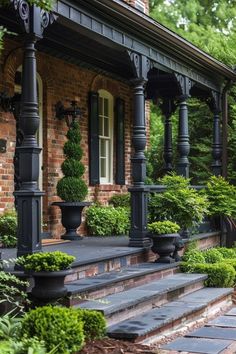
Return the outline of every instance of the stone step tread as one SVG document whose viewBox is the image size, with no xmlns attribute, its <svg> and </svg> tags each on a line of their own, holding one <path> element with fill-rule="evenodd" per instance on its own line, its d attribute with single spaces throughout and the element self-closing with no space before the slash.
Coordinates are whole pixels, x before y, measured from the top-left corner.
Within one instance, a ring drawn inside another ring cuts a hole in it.
<svg viewBox="0 0 236 354">
<path fill-rule="evenodd" d="M 230 288 L 204 288 L 193 292 L 193 293 L 182 297 L 178 300 L 168 303 L 158 308 L 155 308 L 142 314 L 108 327 L 108 334 L 110 337 L 127 339 L 132 340 L 145 335 L 154 331 L 177 320 L 185 317 L 205 308 L 208 305 L 216 301 L 229 295 L 234 291 Z"/>
<path fill-rule="evenodd" d="M 168 293 L 194 284 L 203 281 L 208 277 L 204 274 L 193 274 L 179 273 L 157 280 L 159 281 L 153 281 L 143 285 L 118 293 L 106 296 L 102 298 L 98 301 L 86 301 L 83 303 L 75 306 L 84 308 L 98 310 L 103 312 L 107 316 L 111 315 L 119 311 L 125 310 L 133 307 L 143 302 L 154 299 L 158 298 L 160 296 Z"/>
<path fill-rule="evenodd" d="M 66 284 L 68 292 L 68 296 L 76 293 L 82 293 L 87 291 L 96 290 L 108 285 L 122 281 L 139 277 L 157 272 L 175 268 L 178 266 L 178 263 L 171 264 L 149 263 L 143 263 L 133 266 L 128 266 L 124 267 L 119 271 L 113 271 L 86 278 L 70 282 Z"/>
</svg>

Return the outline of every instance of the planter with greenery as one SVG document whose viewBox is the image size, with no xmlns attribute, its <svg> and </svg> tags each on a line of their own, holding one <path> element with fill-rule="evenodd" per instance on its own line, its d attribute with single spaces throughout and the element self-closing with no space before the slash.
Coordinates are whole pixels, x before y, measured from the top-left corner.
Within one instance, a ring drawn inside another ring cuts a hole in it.
<svg viewBox="0 0 236 354">
<path fill-rule="evenodd" d="M 179 225 L 173 222 L 169 221 L 158 221 L 148 224 L 149 236 L 152 239 L 153 243 L 151 250 L 155 253 L 159 255 L 159 258 L 155 262 L 162 263 L 171 263 L 176 260 L 171 256 L 175 250 L 175 241 L 180 237 L 178 233 L 180 229 Z"/>
<path fill-rule="evenodd" d="M 167 188 L 163 193 L 157 193 L 150 198 L 149 207 L 149 222 L 169 220 L 177 223 L 180 227 L 182 231 L 181 232 L 182 237 L 188 237 L 187 229 L 196 226 L 201 223 L 204 217 L 208 212 L 208 204 L 207 197 L 201 194 L 190 185 L 190 180 L 183 177 L 173 174 L 164 177 L 158 181 Z"/>
<path fill-rule="evenodd" d="M 32 294 L 35 298 L 47 301 L 49 301 L 52 299 L 57 299 L 63 297 L 67 294 L 67 290 L 64 284 L 64 280 L 67 275 L 71 273 L 71 265 L 75 259 L 75 257 L 59 251 L 54 252 L 36 253 L 31 255 L 23 256 L 17 259 L 17 264 L 23 267 L 26 273 L 30 274 L 34 279 L 34 286 L 32 289 Z"/>
<path fill-rule="evenodd" d="M 67 232 L 62 237 L 63 239 L 72 240 L 77 240 L 81 238 L 76 231 L 81 223 L 81 214 L 85 206 L 89 206 L 90 202 L 83 202 L 87 195 L 88 191 L 87 185 L 82 178 L 85 170 L 84 166 L 81 162 L 82 154 L 82 149 L 80 145 L 81 137 L 79 126 L 77 122 L 71 124 L 67 134 L 68 141 L 64 144 L 64 153 L 66 158 L 61 167 L 64 176 L 57 184 L 57 195 L 65 202 L 55 202 L 52 204 L 60 207 L 62 215 L 61 221 Z"/>
</svg>

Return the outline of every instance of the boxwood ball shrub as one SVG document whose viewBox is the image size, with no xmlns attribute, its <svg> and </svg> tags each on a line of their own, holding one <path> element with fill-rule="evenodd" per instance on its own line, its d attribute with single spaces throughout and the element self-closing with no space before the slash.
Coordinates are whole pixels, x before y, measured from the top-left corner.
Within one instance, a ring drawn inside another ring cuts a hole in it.
<svg viewBox="0 0 236 354">
<path fill-rule="evenodd" d="M 83 328 L 86 341 L 87 340 L 96 339 L 100 339 L 104 337 L 106 333 L 106 321 L 103 314 L 100 312 L 92 310 L 83 309 L 79 308 L 80 309 L 77 309 L 78 318 L 83 322 Z"/>
<path fill-rule="evenodd" d="M 95 205 L 90 207 L 86 211 L 86 221 L 88 229 L 90 235 L 106 236 L 113 235 L 126 235 L 130 227 L 130 213 L 129 209 L 120 207 L 115 208 L 111 206 L 101 206 Z"/>
<path fill-rule="evenodd" d="M 217 249 L 213 248 L 211 249 L 209 249 L 203 252 L 203 256 L 205 260 L 206 263 L 213 263 L 222 262 L 224 258 L 222 254 Z"/>
<path fill-rule="evenodd" d="M 17 242 L 17 220 L 16 213 L 13 211 L 8 211 L 1 215 L 0 216 L 0 243 L 2 243 L 4 247 L 15 247 Z"/>
<path fill-rule="evenodd" d="M 190 249 L 185 252 L 182 258 L 183 262 L 188 262 L 189 264 L 200 263 L 205 263 L 205 259 L 201 251 L 196 249 Z"/>
<path fill-rule="evenodd" d="M 58 346 L 56 353 L 61 354 L 70 354 L 79 351 L 82 347 L 84 343 L 83 322 L 79 318 L 77 311 L 74 309 L 61 307 L 45 306 L 43 307 L 39 307 L 26 313 L 23 318 L 22 323 L 21 335 L 30 338 L 35 337 L 45 342 L 46 349 L 49 351 Z"/>
<path fill-rule="evenodd" d="M 22 266 L 25 270 L 30 271 L 39 272 L 43 271 L 50 272 L 64 270 L 68 269 L 71 265 L 75 259 L 75 257 L 63 252 L 59 251 L 55 251 L 53 252 L 41 252 L 30 255 L 19 257 L 16 262 L 18 264 Z"/>
<path fill-rule="evenodd" d="M 62 179 L 58 181 L 57 186 L 57 193 L 59 197 L 63 200 L 67 202 L 78 202 L 82 201 L 86 198 L 88 191 L 87 186 L 85 182 L 82 178 L 85 169 L 83 165 L 80 161 L 82 157 L 82 150 L 80 144 L 81 140 L 81 136 L 78 122 L 71 123 L 71 125 L 67 133 L 67 137 L 68 141 L 64 144 L 64 153 L 66 158 L 62 165 L 62 171 L 64 175 Z"/>
<path fill-rule="evenodd" d="M 236 258 L 236 249 L 232 248 L 220 247 L 216 249 L 224 256 L 222 257 L 226 259 L 228 258 L 232 258 L 230 259 Z"/>
</svg>

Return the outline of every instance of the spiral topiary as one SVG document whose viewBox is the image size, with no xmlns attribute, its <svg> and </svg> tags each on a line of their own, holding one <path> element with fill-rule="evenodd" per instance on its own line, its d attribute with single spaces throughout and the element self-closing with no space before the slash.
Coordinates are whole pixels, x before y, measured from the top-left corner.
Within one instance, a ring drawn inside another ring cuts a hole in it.
<svg viewBox="0 0 236 354">
<path fill-rule="evenodd" d="M 82 149 L 80 145 L 81 140 L 81 136 L 79 127 L 79 123 L 74 122 L 71 125 L 67 133 L 67 138 L 68 140 L 65 144 L 63 149 L 66 159 L 62 165 L 62 171 L 64 175 L 62 179 L 58 181 L 57 186 L 57 195 L 63 200 L 67 202 L 81 202 L 86 198 L 88 191 L 86 184 L 82 178 L 81 178 L 85 170 L 84 166 L 80 161 L 82 157 Z"/>
</svg>

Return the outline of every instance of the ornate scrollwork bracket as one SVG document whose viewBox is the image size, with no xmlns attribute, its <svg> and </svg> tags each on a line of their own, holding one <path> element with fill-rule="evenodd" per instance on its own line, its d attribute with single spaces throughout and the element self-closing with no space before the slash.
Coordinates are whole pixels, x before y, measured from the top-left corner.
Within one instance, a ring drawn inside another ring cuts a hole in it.
<svg viewBox="0 0 236 354">
<path fill-rule="evenodd" d="M 162 114 L 166 117 L 171 117 L 172 115 L 176 110 L 178 106 L 174 101 L 173 99 L 166 97 L 168 98 L 163 98 L 161 105 L 160 103 L 160 108 L 162 112 Z"/>
<path fill-rule="evenodd" d="M 179 74 L 176 73 L 175 76 L 178 83 L 179 84 L 180 96 L 184 97 L 186 99 L 190 97 L 190 91 L 194 84 L 193 81 L 186 76 Z"/>
<path fill-rule="evenodd" d="M 48 12 L 34 5 L 30 5 L 26 0 L 11 0 L 13 6 L 19 18 L 24 29 L 27 34 L 33 34 L 40 39 L 42 36 L 45 29 L 55 21 L 57 17 L 56 17 L 54 13 L 50 12 Z"/>
<path fill-rule="evenodd" d="M 138 54 L 134 52 L 128 52 L 129 56 L 132 66 L 133 73 L 135 78 L 145 80 L 143 81 L 147 81 L 148 77 L 148 73 L 150 70 L 152 66 L 150 59 L 143 55 Z"/>
<path fill-rule="evenodd" d="M 221 113 L 222 109 L 221 94 L 219 92 L 212 90 L 210 94 L 210 99 L 208 103 L 209 107 L 212 112 L 217 114 Z"/>
</svg>

